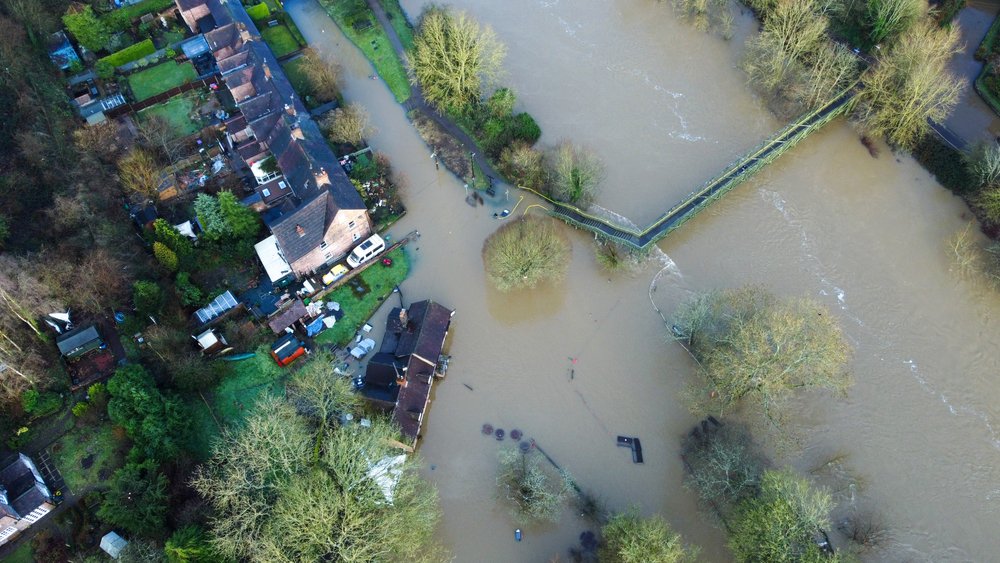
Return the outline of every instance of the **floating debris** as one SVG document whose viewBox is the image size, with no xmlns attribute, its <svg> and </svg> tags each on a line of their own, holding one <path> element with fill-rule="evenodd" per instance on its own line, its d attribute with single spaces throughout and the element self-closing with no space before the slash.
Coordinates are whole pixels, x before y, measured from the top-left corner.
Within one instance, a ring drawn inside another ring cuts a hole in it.
<svg viewBox="0 0 1000 563">
<path fill-rule="evenodd" d="M 472 387 L 467 384 L 463 383 L 464 386 L 471 391 L 474 391 L 473 387 Z"/>
<path fill-rule="evenodd" d="M 482 427 L 482 434 L 485 435 L 489 435 L 493 434 L 493 430 L 494 430 L 492 425 L 488 423 L 484 423 Z"/>
<path fill-rule="evenodd" d="M 494 437 L 495 436 L 497 441 L 501 441 L 503 440 L 505 435 L 505 431 L 503 429 L 497 428 L 494 433 Z"/>
<path fill-rule="evenodd" d="M 527 441 L 521 441 L 519 444 L 519 448 L 521 452 L 527 454 L 528 452 L 531 448 L 531 444 Z"/>
<path fill-rule="evenodd" d="M 510 438 L 516 441 L 519 441 L 523 435 L 521 431 L 517 429 L 514 429 L 510 431 Z"/>
</svg>

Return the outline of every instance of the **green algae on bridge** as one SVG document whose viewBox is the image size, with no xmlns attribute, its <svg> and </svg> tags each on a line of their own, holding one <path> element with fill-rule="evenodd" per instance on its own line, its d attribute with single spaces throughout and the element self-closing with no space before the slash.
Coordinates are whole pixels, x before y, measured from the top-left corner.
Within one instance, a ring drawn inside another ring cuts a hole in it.
<svg viewBox="0 0 1000 563">
<path fill-rule="evenodd" d="M 536 194 L 550 202 L 554 206 L 552 214 L 568 223 L 604 236 L 638 250 L 644 250 L 669 234 L 726 193 L 755 174 L 759 170 L 776 159 L 811 133 L 817 130 L 847 109 L 849 101 L 855 96 L 855 83 L 824 105 L 800 117 L 750 152 L 729 166 L 719 175 L 675 205 L 644 229 L 638 230 L 614 224 L 604 219 L 592 215 L 570 204 L 554 200 L 528 188 L 520 188 Z"/>
</svg>

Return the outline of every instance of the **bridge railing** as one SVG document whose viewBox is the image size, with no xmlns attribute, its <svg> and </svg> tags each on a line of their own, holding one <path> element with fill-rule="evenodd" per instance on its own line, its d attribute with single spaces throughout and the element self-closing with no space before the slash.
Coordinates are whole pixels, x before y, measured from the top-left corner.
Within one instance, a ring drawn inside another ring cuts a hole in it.
<svg viewBox="0 0 1000 563">
<path fill-rule="evenodd" d="M 639 250 L 645 249 L 674 230 L 731 189 L 741 183 L 796 144 L 803 138 L 844 111 L 858 82 L 854 82 L 825 104 L 801 116 L 726 167 L 724 171 L 674 205 L 650 225 L 641 230 L 631 227 L 610 222 L 605 218 L 594 215 L 574 205 L 556 200 L 531 188 L 518 186 L 523 190 L 533 193 L 553 205 L 553 211 L 564 219 L 583 228 L 597 231 Z M 602 229 L 583 223 L 580 219 L 594 221 L 608 228 Z"/>
</svg>

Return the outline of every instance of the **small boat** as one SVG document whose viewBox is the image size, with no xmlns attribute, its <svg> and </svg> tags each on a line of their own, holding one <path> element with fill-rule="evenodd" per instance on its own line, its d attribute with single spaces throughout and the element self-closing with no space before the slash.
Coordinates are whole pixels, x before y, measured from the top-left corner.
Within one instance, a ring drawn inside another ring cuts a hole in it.
<svg viewBox="0 0 1000 563">
<path fill-rule="evenodd" d="M 522 533 L 520 529 L 515 529 L 514 535 L 517 542 L 520 542 L 522 539 Z"/>
</svg>

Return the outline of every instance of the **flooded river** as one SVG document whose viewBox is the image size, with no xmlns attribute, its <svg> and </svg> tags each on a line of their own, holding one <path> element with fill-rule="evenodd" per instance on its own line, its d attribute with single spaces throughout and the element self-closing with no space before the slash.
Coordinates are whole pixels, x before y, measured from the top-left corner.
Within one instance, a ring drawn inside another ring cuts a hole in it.
<svg viewBox="0 0 1000 563">
<path fill-rule="evenodd" d="M 617 510 L 635 503 L 645 513 L 659 512 L 712 562 L 728 560 L 724 534 L 698 513 L 693 495 L 683 489 L 677 440 L 695 421 L 678 398 L 694 372 L 687 354 L 667 339 L 653 303 L 668 314 L 694 290 L 763 283 L 781 294 L 815 296 L 837 313 L 856 352 L 851 365 L 857 381 L 846 398 L 806 397 L 795 409 L 806 440 L 780 460 L 805 470 L 839 453 L 863 485 L 856 490 L 857 502 L 880 508 L 893 537 L 873 561 L 987 561 L 1000 554 L 1000 537 L 993 530 L 1000 506 L 1000 388 L 998 377 L 1000 299 L 952 271 L 944 242 L 964 225 L 963 206 L 908 157 L 895 157 L 885 148 L 874 160 L 842 119 L 826 127 L 664 241 L 646 269 L 635 277 L 610 278 L 596 269 L 588 234 L 567 229 L 575 251 L 565 284 L 502 296 L 488 287 L 479 257 L 483 240 L 499 225 L 492 212 L 517 204 L 518 193 L 498 206 L 468 207 L 461 183 L 433 166 L 430 155 L 383 84 L 367 79 L 372 69 L 312 0 L 287 0 L 287 6 L 308 40 L 344 68 L 345 98 L 367 105 L 379 130 L 371 142 L 407 175 L 407 216 L 391 230 L 396 237 L 418 228 L 423 235 L 410 249 L 415 268 L 403 287 L 406 302 L 429 297 L 457 310 L 450 346 L 453 359 L 447 379 L 436 388 L 420 448 L 428 477 L 439 487 L 444 514 L 439 536 L 458 561 L 546 561 L 573 545 L 588 525 L 567 512 L 558 525 L 524 527 L 524 542 L 513 541 L 514 523 L 495 498 L 496 450 L 503 445 L 479 433 L 483 422 L 532 437 L 583 486 Z M 519 106 L 535 115 L 543 130 L 543 145 L 567 138 L 594 148 L 607 162 L 607 180 L 597 203 L 643 225 L 780 126 L 749 92 L 737 67 L 743 38 L 756 27 L 745 15 L 731 43 L 697 32 L 678 21 L 664 4 L 646 0 L 454 0 L 452 4 L 491 24 L 509 48 L 506 82 L 519 93 Z M 639 436 L 643 442 L 645 465 L 633 465 L 628 451 L 614 446 L 617 434 Z M 415 16 L 423 2 L 404 0 L 404 9 Z"/>
</svg>

